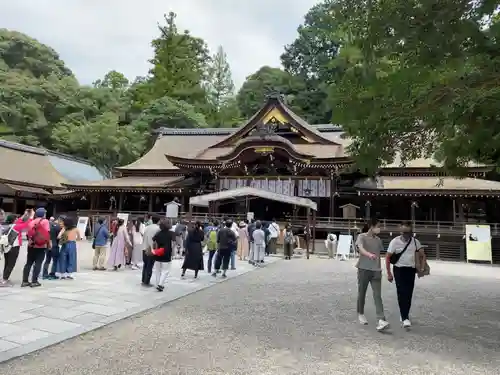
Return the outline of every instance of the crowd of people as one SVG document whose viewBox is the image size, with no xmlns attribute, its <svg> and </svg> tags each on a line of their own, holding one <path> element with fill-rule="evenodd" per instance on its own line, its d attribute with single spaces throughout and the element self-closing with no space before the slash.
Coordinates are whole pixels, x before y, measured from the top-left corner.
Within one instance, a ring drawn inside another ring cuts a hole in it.
<svg viewBox="0 0 500 375">
<path fill-rule="evenodd" d="M 21 287 L 40 287 L 39 277 L 41 272 L 44 279 L 72 279 L 77 267 L 77 247 L 76 242 L 79 238 L 79 232 L 73 219 L 69 217 L 63 217 L 56 221 L 54 218 L 46 219 L 46 211 L 43 207 L 35 210 L 30 209 L 26 210 L 23 216 L 8 215 L 1 221 L 0 244 L 4 261 L 4 267 L 0 287 L 9 287 L 13 285 L 10 278 L 18 259 L 23 240 L 25 234 L 27 242 L 27 251 L 26 262 L 24 266 Z"/>
<path fill-rule="evenodd" d="M 275 254 L 279 236 L 283 241 L 284 259 L 291 259 L 297 239 L 289 223 L 282 232 L 276 220 L 266 223 L 256 220 L 242 221 L 238 224 L 229 219 L 213 220 L 202 223 L 198 221 L 191 225 L 182 220 L 173 223 L 168 219 L 157 216 L 148 216 L 133 219 L 126 225 L 124 219 L 115 219 L 110 224 L 110 231 L 104 219 L 99 219 L 93 231 L 93 253 L 92 265 L 94 271 L 112 270 L 117 271 L 123 268 L 142 269 L 142 286 L 155 287 L 160 292 L 164 290 L 174 258 L 183 258 L 181 278 L 185 278 L 187 270 L 194 271 L 194 278 L 198 277 L 199 272 L 205 270 L 204 253 L 208 252 L 206 270 L 214 277 L 227 277 L 228 270 L 236 270 L 236 258 L 258 267 L 263 264 L 266 255 Z M 10 277 L 16 264 L 25 233 L 27 242 L 27 258 L 24 266 L 21 287 L 40 287 L 39 277 L 42 272 L 42 279 L 71 280 L 77 269 L 77 241 L 80 236 L 74 220 L 70 217 L 46 218 L 46 209 L 39 208 L 35 210 L 27 210 L 21 218 L 11 215 L 2 217 L 0 236 L 0 249 L 5 261 L 0 287 L 13 286 Z M 395 281 L 402 325 L 406 328 L 411 327 L 410 312 L 416 276 L 423 277 L 430 273 L 421 243 L 413 235 L 411 222 L 402 222 L 400 235 L 393 238 L 388 247 L 385 259 L 385 266 L 388 282 Z M 359 253 L 357 264 L 358 295 L 357 304 L 358 321 L 365 326 L 369 322 L 364 314 L 365 301 L 368 285 L 372 287 L 377 319 L 377 330 L 382 331 L 390 327 L 385 317 L 382 296 L 382 264 L 381 257 L 384 247 L 379 237 L 380 225 L 378 219 L 372 219 L 357 237 L 356 248 Z M 325 243 L 331 258 L 336 250 L 337 234 L 329 234 Z M 155 280 L 151 283 L 154 272 Z"/>
</svg>

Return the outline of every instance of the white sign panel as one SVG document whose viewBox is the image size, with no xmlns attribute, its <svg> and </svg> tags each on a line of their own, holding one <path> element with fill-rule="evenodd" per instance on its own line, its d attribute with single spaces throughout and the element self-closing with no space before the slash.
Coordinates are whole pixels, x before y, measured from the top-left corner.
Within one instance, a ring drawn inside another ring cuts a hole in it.
<svg viewBox="0 0 500 375">
<path fill-rule="evenodd" d="M 118 213 L 117 216 L 118 219 L 122 219 L 124 222 L 124 226 L 126 227 L 128 222 L 129 216 L 129 214 L 127 213 Z"/>
<path fill-rule="evenodd" d="M 81 239 L 85 239 L 86 237 L 85 235 L 89 219 L 89 217 L 79 217 L 78 219 L 77 226 L 78 231 L 79 229 L 80 237 Z"/>
<path fill-rule="evenodd" d="M 341 256 L 345 257 L 349 256 L 353 247 L 353 240 L 352 235 L 348 235 L 342 234 L 339 237 L 338 241 L 337 250 L 337 256 Z"/>
<path fill-rule="evenodd" d="M 166 204 L 166 217 L 169 218 L 178 218 L 179 214 L 179 208 L 180 204 L 176 202 L 171 202 Z"/>
</svg>

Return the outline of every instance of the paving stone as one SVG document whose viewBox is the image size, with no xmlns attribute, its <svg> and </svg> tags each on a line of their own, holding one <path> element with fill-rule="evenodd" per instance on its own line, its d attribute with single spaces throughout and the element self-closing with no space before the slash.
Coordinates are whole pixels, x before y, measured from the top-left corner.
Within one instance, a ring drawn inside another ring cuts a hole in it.
<svg viewBox="0 0 500 375">
<path fill-rule="evenodd" d="M 11 301 L 2 302 L 2 300 L 0 300 L 0 313 L 4 311 L 14 311 L 23 312 L 42 307 L 44 305 L 29 302 Z"/>
<path fill-rule="evenodd" d="M 107 316 L 99 314 L 91 313 L 83 313 L 83 314 L 73 317 L 64 320 L 84 325 L 95 322 L 99 322 L 107 318 Z"/>
<path fill-rule="evenodd" d="M 80 301 L 76 301 L 64 299 L 48 297 L 46 299 L 33 301 L 33 303 L 42 304 L 47 306 L 56 307 L 68 308 L 72 308 L 75 306 L 80 305 L 83 303 Z"/>
<path fill-rule="evenodd" d="M 25 345 L 31 343 L 37 340 L 42 339 L 49 337 L 51 333 L 44 331 L 29 329 L 30 330 L 23 331 L 15 335 L 7 336 L 3 339 L 18 344 Z"/>
<path fill-rule="evenodd" d="M 17 344 L 13 342 L 7 341 L 0 339 L 0 352 L 6 351 L 20 346 Z"/>
<path fill-rule="evenodd" d="M 40 316 L 33 319 L 21 322 L 15 324 L 19 324 L 23 327 L 27 329 L 33 329 L 40 330 L 52 333 L 60 333 L 81 327 L 81 325 L 74 323 L 65 321 L 58 319 L 54 319 Z"/>
<path fill-rule="evenodd" d="M 22 326 L 19 326 L 13 323 L 0 323 L 0 338 L 1 338 L 14 334 L 18 333 L 24 330 Z"/>
<path fill-rule="evenodd" d="M 5 323 L 14 323 L 29 319 L 36 317 L 37 316 L 29 313 L 23 313 L 8 311 L 6 311 L 2 313 L 1 318 L 2 322 Z"/>
<path fill-rule="evenodd" d="M 116 314 L 122 313 L 127 310 L 119 307 L 115 307 L 88 303 L 75 307 L 75 309 L 83 312 L 87 312 L 91 313 L 100 314 L 107 316 L 115 315 Z"/>
<path fill-rule="evenodd" d="M 37 309 L 30 310 L 30 313 L 38 316 L 42 316 L 50 318 L 66 320 L 73 317 L 80 315 L 81 311 L 76 310 L 62 307 L 44 306 L 44 307 Z"/>
<path fill-rule="evenodd" d="M 21 293 L 17 294 L 14 294 L 2 296 L 0 298 L 0 303 L 4 304 L 4 301 L 25 302 L 31 302 L 35 301 L 40 298 L 38 295 L 30 294 L 26 294 Z"/>
</svg>

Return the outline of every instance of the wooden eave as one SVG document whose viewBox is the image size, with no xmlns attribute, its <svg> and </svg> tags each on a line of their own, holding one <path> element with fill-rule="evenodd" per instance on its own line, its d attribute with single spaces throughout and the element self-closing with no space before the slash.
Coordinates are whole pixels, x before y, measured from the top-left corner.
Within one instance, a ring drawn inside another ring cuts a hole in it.
<svg viewBox="0 0 500 375">
<path fill-rule="evenodd" d="M 209 147 L 210 148 L 225 147 L 229 147 L 239 140 L 248 135 L 251 130 L 253 130 L 258 123 L 272 108 L 276 108 L 280 109 L 289 122 L 294 127 L 304 133 L 311 140 L 321 144 L 337 144 L 334 142 L 325 138 L 314 129 L 302 119 L 287 107 L 285 103 L 277 96 L 273 96 L 268 99 L 264 106 L 247 121 L 244 125 L 221 141 Z"/>
<path fill-rule="evenodd" d="M 455 197 L 459 198 L 472 197 L 480 197 L 493 198 L 500 197 L 500 191 L 472 190 L 401 190 L 385 190 L 381 189 L 379 190 L 358 190 L 358 195 L 363 196 L 400 196 L 413 197 L 436 196 L 434 197 L 442 196 Z"/>
<path fill-rule="evenodd" d="M 6 179 L 0 177 L 0 183 L 7 184 L 30 187 L 43 189 L 51 192 L 55 189 L 60 188 L 62 187 L 58 187 L 49 185 L 38 184 L 12 180 Z"/>
<path fill-rule="evenodd" d="M 378 172 L 382 176 L 444 176 L 450 176 L 446 172 L 437 168 L 409 168 L 401 167 L 399 168 L 383 168 Z M 486 173 L 492 171 L 493 167 L 477 167 L 473 168 L 470 168 L 468 172 L 467 171 L 467 176 L 472 177 L 482 176 Z"/>
<path fill-rule="evenodd" d="M 129 193 L 136 192 L 143 193 L 141 192 L 148 193 L 154 193 L 177 192 L 182 192 L 183 188 L 169 187 L 102 187 L 70 187 L 77 192 L 122 192 Z"/>
</svg>

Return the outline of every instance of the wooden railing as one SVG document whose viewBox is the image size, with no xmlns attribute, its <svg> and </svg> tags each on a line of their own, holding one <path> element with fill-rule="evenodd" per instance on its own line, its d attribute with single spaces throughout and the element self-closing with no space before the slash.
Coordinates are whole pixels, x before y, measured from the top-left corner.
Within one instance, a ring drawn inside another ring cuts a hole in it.
<svg viewBox="0 0 500 375">
<path fill-rule="evenodd" d="M 419 233 L 455 234 L 460 234 L 465 235 L 465 226 L 468 224 L 476 224 L 465 222 L 427 221 L 414 221 L 414 232 Z M 350 219 L 335 217 L 316 217 L 316 222 L 315 226 L 316 230 L 333 230 L 353 232 L 360 232 L 365 222 L 364 218 Z M 78 212 L 66 213 L 75 216 L 88 216 L 95 219 L 100 216 L 107 219 L 116 217 L 116 211 L 94 210 L 83 210 Z M 400 224 L 402 220 L 382 219 L 381 222 L 382 231 L 398 233 Z M 299 216 L 292 219 L 279 220 L 283 222 L 290 221 L 294 227 L 306 225 L 308 219 L 304 216 Z M 244 214 L 227 214 L 221 213 L 215 217 L 219 219 L 226 218 L 239 221 L 246 218 Z M 492 236 L 500 236 L 500 223 L 480 223 L 484 225 L 490 225 Z M 204 221 L 214 216 L 212 215 L 197 213 L 192 213 L 192 220 L 199 220 Z M 128 213 L 132 218 L 145 215 L 147 211 L 121 211 L 124 213 Z M 187 218 L 188 214 L 185 212 L 180 212 L 180 218 Z M 165 212 L 156 212 L 157 215 L 164 216 Z"/>
</svg>

